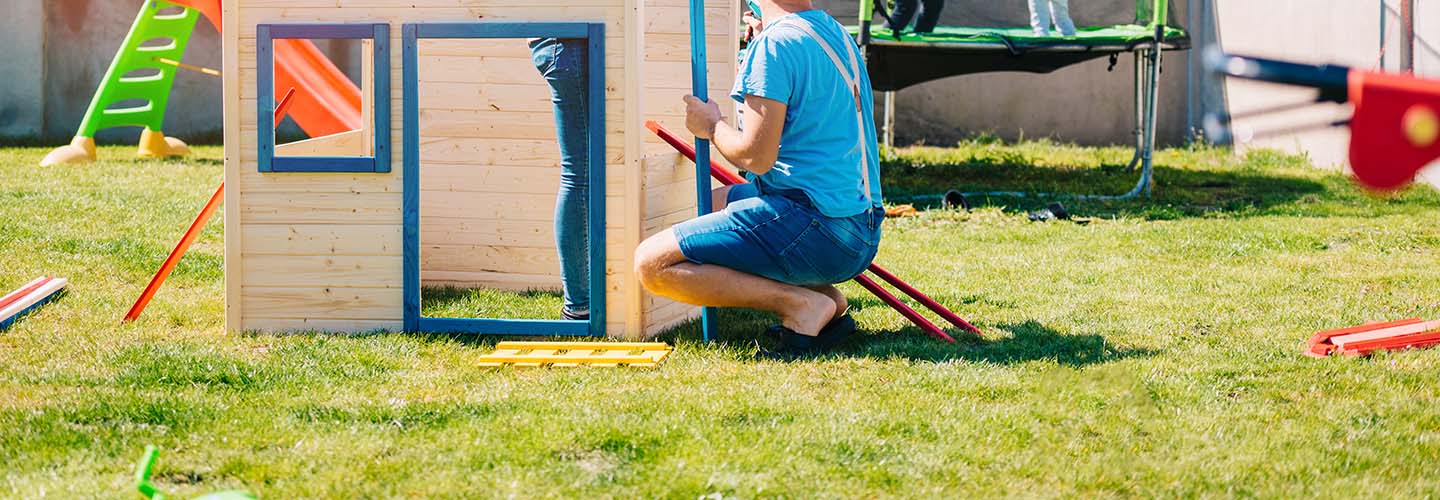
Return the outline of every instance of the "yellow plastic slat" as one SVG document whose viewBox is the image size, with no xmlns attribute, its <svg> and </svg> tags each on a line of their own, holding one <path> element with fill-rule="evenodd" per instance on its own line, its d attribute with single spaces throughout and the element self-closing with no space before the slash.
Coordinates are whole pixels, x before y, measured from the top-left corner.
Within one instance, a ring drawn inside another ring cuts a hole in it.
<svg viewBox="0 0 1440 500">
<path fill-rule="evenodd" d="M 584 358 L 591 356 L 595 351 L 584 349 L 572 349 L 560 356 L 559 359 L 578 359 L 579 362 L 566 362 L 558 361 L 552 364 L 553 367 L 576 367 L 585 362 Z"/>
<path fill-rule="evenodd" d="M 516 367 L 532 368 L 545 366 L 564 367 L 591 366 L 596 367 L 613 367 L 617 366 L 654 367 L 664 360 L 671 351 L 671 347 L 665 343 L 583 342 L 499 342 L 496 352 L 479 357 L 477 367 L 500 367 L 509 364 Z"/>
<path fill-rule="evenodd" d="M 502 367 L 506 363 L 498 361 L 490 361 L 488 358 L 495 356 L 509 356 L 518 354 L 521 350 L 513 349 L 500 349 L 489 355 L 482 356 L 477 364 L 480 367 Z"/>
<path fill-rule="evenodd" d="M 554 349 L 536 349 L 529 353 L 521 356 L 514 356 L 508 361 L 518 368 L 531 368 L 540 367 L 546 365 L 556 352 Z"/>
<path fill-rule="evenodd" d="M 600 350 L 668 350 L 672 349 L 668 344 L 657 342 L 549 342 L 527 341 L 504 341 L 497 344 L 496 349 L 517 349 L 521 350 L 532 349 L 542 349 L 565 350 L 575 349 Z"/>
<path fill-rule="evenodd" d="M 481 357 L 481 361 L 488 362 L 513 363 L 517 366 L 536 366 L 553 362 L 573 362 L 593 365 L 599 363 L 649 363 L 654 362 L 654 358 L 645 355 L 603 354 L 589 356 L 584 358 L 557 356 L 552 352 L 544 351 L 531 354 L 509 355 L 489 355 Z"/>
</svg>

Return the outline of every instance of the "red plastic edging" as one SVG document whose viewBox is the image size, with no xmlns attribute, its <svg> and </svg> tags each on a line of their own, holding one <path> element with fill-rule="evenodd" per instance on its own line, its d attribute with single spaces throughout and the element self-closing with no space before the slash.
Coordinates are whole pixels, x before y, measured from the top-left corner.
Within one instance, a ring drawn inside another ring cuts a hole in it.
<svg viewBox="0 0 1440 500">
<path fill-rule="evenodd" d="M 34 291 L 55 278 L 42 276 L 0 299 L 0 309 L 1 309 L 27 296 Z"/>
</svg>

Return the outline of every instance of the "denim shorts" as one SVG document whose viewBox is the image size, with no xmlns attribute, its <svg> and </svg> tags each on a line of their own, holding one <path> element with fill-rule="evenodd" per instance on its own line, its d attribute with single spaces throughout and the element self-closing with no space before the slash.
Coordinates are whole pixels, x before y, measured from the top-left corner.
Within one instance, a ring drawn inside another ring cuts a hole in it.
<svg viewBox="0 0 1440 500">
<path fill-rule="evenodd" d="M 870 263 L 878 250 L 884 211 L 876 207 L 855 216 L 835 218 L 822 215 L 802 195 L 763 193 L 753 184 L 740 184 L 730 190 L 726 209 L 677 224 L 673 229 L 683 255 L 690 261 L 699 264 L 712 264 L 798 286 L 819 286 L 843 282 L 860 274 Z"/>
</svg>

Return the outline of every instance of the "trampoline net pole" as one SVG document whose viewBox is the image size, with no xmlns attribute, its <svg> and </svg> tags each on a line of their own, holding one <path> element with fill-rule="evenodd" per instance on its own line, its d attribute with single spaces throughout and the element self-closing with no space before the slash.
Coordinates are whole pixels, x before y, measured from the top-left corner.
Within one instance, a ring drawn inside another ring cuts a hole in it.
<svg viewBox="0 0 1440 500">
<path fill-rule="evenodd" d="M 1126 168 L 1127 172 L 1133 172 L 1142 160 L 1144 145 L 1144 101 L 1145 91 L 1144 68 L 1146 59 L 1143 52 L 1135 52 L 1132 73 L 1133 122 L 1132 133 L 1134 144 L 1134 153 Z"/>
<path fill-rule="evenodd" d="M 1414 20 L 1414 0 L 1400 0 L 1401 19 L 1400 20 L 1401 34 L 1400 57 L 1400 71 L 1408 73 L 1414 73 L 1414 51 L 1415 43 Z"/>
<path fill-rule="evenodd" d="M 873 18 L 874 4 L 874 0 L 860 0 L 859 7 L 858 17 L 860 28 L 858 35 L 858 44 L 862 50 L 861 51 L 863 57 L 865 53 L 864 49 L 870 40 L 870 31 Z"/>
<path fill-rule="evenodd" d="M 894 147 L 894 112 L 895 108 L 894 101 L 895 91 L 884 91 L 883 138 L 883 144 L 888 148 Z"/>
</svg>

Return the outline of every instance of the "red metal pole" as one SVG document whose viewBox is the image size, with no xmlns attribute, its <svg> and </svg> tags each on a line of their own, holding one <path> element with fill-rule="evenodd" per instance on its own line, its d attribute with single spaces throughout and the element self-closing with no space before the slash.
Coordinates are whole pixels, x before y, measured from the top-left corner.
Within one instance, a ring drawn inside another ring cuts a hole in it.
<svg viewBox="0 0 1440 500">
<path fill-rule="evenodd" d="M 862 274 L 854 278 L 854 281 L 905 317 L 922 330 L 942 341 L 954 343 L 955 339 L 886 290 L 868 276 Z"/>
<path fill-rule="evenodd" d="M 212 216 L 224 198 L 224 183 L 222 182 L 164 262 L 160 268 L 125 316 L 122 322 L 130 322 L 138 318 L 163 283 L 174 269 Z M 273 120 L 278 126 L 291 103 L 296 90 L 292 87 L 285 93 L 277 104 L 274 113 Z"/>
<path fill-rule="evenodd" d="M 977 335 L 983 335 L 980 330 L 959 316 L 884 268 L 872 263 L 867 269 L 957 327 Z M 941 339 L 952 342 L 955 340 L 942 332 L 930 322 L 868 278 L 862 275 L 855 280 L 924 330 L 928 324 Z M 646 121 L 646 127 L 686 157 L 695 161 L 694 148 L 654 121 Z M 728 185 L 738 184 L 747 182 L 743 178 L 727 170 L 712 160 L 710 171 L 713 177 Z M 886 297 L 890 298 L 893 302 L 887 301 Z"/>
<path fill-rule="evenodd" d="M 167 257 L 160 268 L 139 297 L 126 314 L 122 322 L 129 322 L 138 318 L 165 280 L 178 264 L 179 261 L 200 233 L 224 198 L 224 186 L 222 182 L 172 251 Z"/>
<path fill-rule="evenodd" d="M 976 335 L 983 335 L 980 330 L 958 315 L 950 310 L 882 267 L 872 264 L 868 269 L 874 274 L 912 298 L 919 302 L 927 308 L 955 326 Z"/>
</svg>

